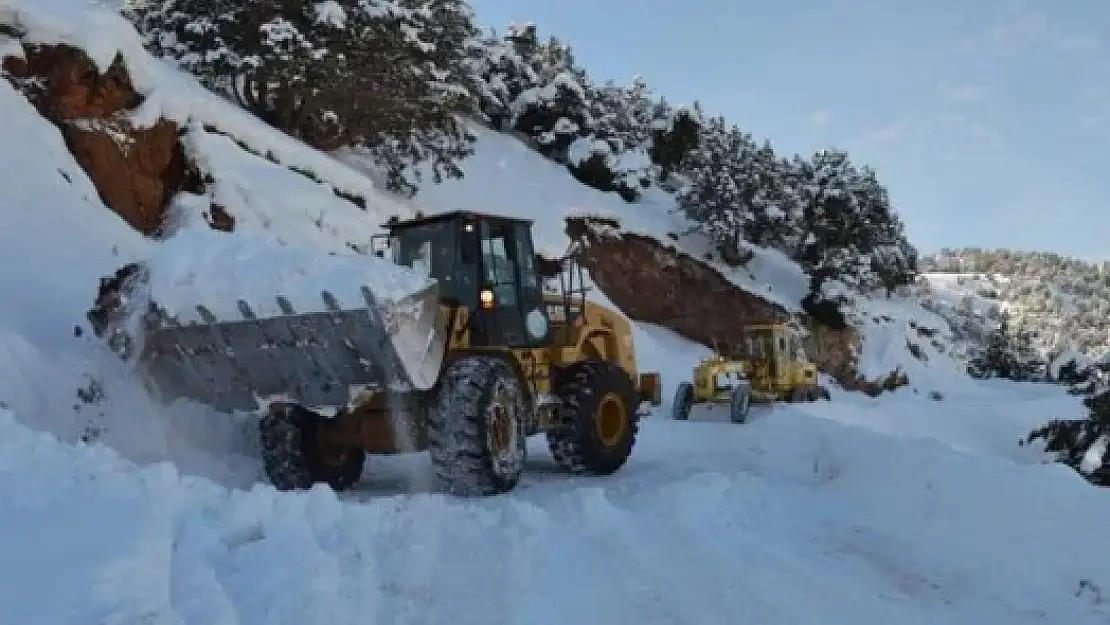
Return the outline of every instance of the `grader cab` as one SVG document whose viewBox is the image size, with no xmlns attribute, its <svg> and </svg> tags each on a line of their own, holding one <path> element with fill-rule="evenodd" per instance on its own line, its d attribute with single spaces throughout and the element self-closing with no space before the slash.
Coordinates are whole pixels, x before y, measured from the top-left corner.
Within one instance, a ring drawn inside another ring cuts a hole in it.
<svg viewBox="0 0 1110 625">
<path fill-rule="evenodd" d="M 754 324 L 743 327 L 741 345 L 733 347 L 728 357 L 716 351 L 693 369 L 692 381 L 680 383 L 676 391 L 672 411 L 673 418 L 687 421 L 694 405 L 728 405 L 730 421 L 739 423 L 747 420 L 752 403 L 771 403 L 779 401 L 802 402 L 829 398 L 828 390 L 818 384 L 816 366 L 799 358 L 800 347 L 791 328 L 784 324 Z"/>
<path fill-rule="evenodd" d="M 747 364 L 753 389 L 753 399 L 758 402 L 788 401 L 793 402 L 815 401 L 819 399 L 829 399 L 828 390 L 818 384 L 817 369 L 815 364 L 803 361 L 799 356 L 803 351 L 797 337 L 789 326 L 784 324 L 747 325 L 743 330 L 743 342 L 737 355 Z"/>
<path fill-rule="evenodd" d="M 660 404 L 658 373 L 638 372 L 630 323 L 624 317 L 587 300 L 583 272 L 574 247 L 558 262 L 535 255 L 530 221 L 464 211 L 386 223 L 387 234 L 375 240 L 375 253 L 396 263 L 427 272 L 434 286 L 400 301 L 380 301 L 364 287 L 365 307 L 342 309 L 328 293 L 323 293 L 324 312 L 297 313 L 279 298 L 283 315 L 259 319 L 245 302 L 238 303 L 243 318 L 180 325 L 152 302 L 144 324 L 143 350 L 139 359 L 163 400 L 188 399 L 221 409 L 263 412 L 260 423 L 263 464 L 270 481 L 280 489 L 303 489 L 322 481 L 341 491 L 361 479 L 366 454 L 428 451 L 439 487 L 463 495 L 503 493 L 516 487 L 523 471 L 527 436 L 544 433 L 557 464 L 573 473 L 610 474 L 628 460 L 637 434 L 640 403 Z M 101 336 L 121 330 L 99 327 Z"/>
</svg>

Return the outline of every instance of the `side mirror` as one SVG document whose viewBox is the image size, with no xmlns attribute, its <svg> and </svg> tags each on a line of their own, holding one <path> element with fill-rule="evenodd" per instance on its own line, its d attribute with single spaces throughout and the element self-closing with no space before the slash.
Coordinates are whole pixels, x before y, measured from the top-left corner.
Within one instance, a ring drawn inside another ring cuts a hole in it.
<svg viewBox="0 0 1110 625">
<path fill-rule="evenodd" d="M 543 278 L 551 278 L 559 276 L 563 272 L 562 263 L 558 260 L 549 259 L 539 254 L 535 254 L 535 262 L 537 269 L 537 273 Z"/>
</svg>

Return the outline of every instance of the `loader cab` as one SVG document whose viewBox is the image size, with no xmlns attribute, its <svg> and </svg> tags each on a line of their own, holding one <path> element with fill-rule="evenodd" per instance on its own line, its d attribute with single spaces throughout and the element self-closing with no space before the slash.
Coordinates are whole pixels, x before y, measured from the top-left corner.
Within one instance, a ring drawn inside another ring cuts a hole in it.
<svg viewBox="0 0 1110 625">
<path fill-rule="evenodd" d="M 440 296 L 445 303 L 461 305 L 469 312 L 471 345 L 475 347 L 532 347 L 547 344 L 550 338 L 549 320 L 543 301 L 542 285 L 537 270 L 530 221 L 466 211 L 456 211 L 437 215 L 387 223 L 389 248 L 394 262 L 425 272 L 440 283 Z"/>
</svg>

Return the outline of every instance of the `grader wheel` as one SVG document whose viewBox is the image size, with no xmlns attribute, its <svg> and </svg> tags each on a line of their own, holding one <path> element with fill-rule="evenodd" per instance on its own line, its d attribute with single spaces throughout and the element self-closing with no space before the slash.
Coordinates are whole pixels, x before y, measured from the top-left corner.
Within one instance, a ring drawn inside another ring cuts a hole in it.
<svg viewBox="0 0 1110 625">
<path fill-rule="evenodd" d="M 678 387 L 675 394 L 672 407 L 672 419 L 684 421 L 688 420 L 694 403 L 694 390 L 692 384 L 688 382 L 681 382 Z"/>
<path fill-rule="evenodd" d="M 828 390 L 821 386 L 813 384 L 809 384 L 796 387 L 791 393 L 790 401 L 795 403 L 804 402 L 815 402 L 819 400 L 829 400 L 830 396 Z"/>
<path fill-rule="evenodd" d="M 729 398 L 729 415 L 731 423 L 746 423 L 749 417 L 751 408 L 751 391 L 750 386 L 742 385 L 732 389 Z"/>
<path fill-rule="evenodd" d="M 555 461 L 566 470 L 572 473 L 612 474 L 622 467 L 630 456 L 638 431 L 638 421 L 636 416 L 637 396 L 633 382 L 624 370 L 614 363 L 598 360 L 578 362 L 569 369 L 566 381 L 555 391 L 560 403 L 556 412 L 557 426 L 547 432 L 549 448 Z"/>
</svg>

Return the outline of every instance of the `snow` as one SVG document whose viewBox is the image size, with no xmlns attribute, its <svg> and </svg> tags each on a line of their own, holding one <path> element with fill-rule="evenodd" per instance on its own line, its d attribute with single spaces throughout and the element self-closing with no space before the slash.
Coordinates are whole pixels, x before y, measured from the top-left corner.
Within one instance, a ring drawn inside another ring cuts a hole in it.
<svg viewBox="0 0 1110 625">
<path fill-rule="evenodd" d="M 1075 623 L 1103 623 L 1110 611 L 1082 589 L 1084 579 L 1102 588 L 1110 575 L 1099 535 L 1059 531 L 1061 516 L 1110 514 L 1110 502 L 1062 467 L 1011 463 L 1000 458 L 958 453 L 939 443 L 881 434 L 809 416 L 803 409 L 757 409 L 746 427 L 704 420 L 685 423 L 649 418 L 634 460 L 620 475 L 605 480 L 556 477 L 541 445 L 533 444 L 529 473 L 518 493 L 477 503 L 431 494 L 392 494 L 360 489 L 339 497 L 324 489 L 280 495 L 264 484 L 237 492 L 158 464 L 139 469 L 100 446 L 64 445 L 0 416 L 0 519 L 19 540 L 0 547 L 5 562 L 29 563 L 0 592 L 0 617 L 6 622 L 120 622 L 239 623 L 358 622 L 565 623 L 761 622 L 1042 623 L 1045 615 Z M 369 481 L 387 484 L 404 473 L 384 462 Z M 54 600 L 42 603 L 35 588 L 50 588 Z M 1050 545 L 1029 540 L 1034 536 L 1053 536 Z M 66 521 L 81 515 L 80 532 Z"/>
<path fill-rule="evenodd" d="M 509 215 L 534 221 L 536 251 L 552 258 L 562 256 L 570 242 L 564 232 L 567 217 L 593 216 L 619 219 L 622 231 L 651 237 L 701 259 L 709 248 L 704 238 L 688 232 L 692 223 L 677 213 L 673 198 L 654 188 L 646 191 L 640 203 L 628 204 L 615 193 L 605 193 L 581 184 L 568 175 L 565 167 L 541 157 L 517 139 L 473 124 L 467 129 L 478 138 L 474 154 L 465 160 L 465 177 L 422 187 L 415 199 L 418 208 L 430 213 L 466 209 Z M 809 280 L 801 269 L 781 252 L 754 247 L 755 258 L 743 268 L 735 270 L 716 262 L 712 265 L 733 283 L 791 311 L 797 311 L 809 288 Z M 364 172 L 373 170 L 367 159 L 356 152 L 348 151 L 336 156 L 345 163 Z"/>
<path fill-rule="evenodd" d="M 421 290 L 433 282 L 426 273 L 399 267 L 384 258 L 354 253 L 322 255 L 319 249 L 281 245 L 266 237 L 242 234 L 227 234 L 202 226 L 180 231 L 156 249 L 148 259 L 150 297 L 181 322 L 200 319 L 196 307 L 203 306 L 219 319 L 240 319 L 236 301 L 244 299 L 257 316 L 264 317 L 282 314 L 275 297 L 283 295 L 297 312 L 326 310 L 321 292 L 330 291 L 342 308 L 357 308 L 365 305 L 360 289 L 366 285 L 380 302 L 395 301 Z"/>
<path fill-rule="evenodd" d="M 556 471 L 541 437 L 530 442 L 529 466 L 518 492 L 475 502 L 421 491 L 428 465 L 425 455 L 373 458 L 362 482 L 352 492 L 279 493 L 261 480 L 252 422 L 187 404 L 157 406 L 120 361 L 89 336 L 74 337 L 102 277 L 132 259 L 152 261 L 162 295 L 216 304 L 227 295 L 265 299 L 278 281 L 291 293 L 387 279 L 377 259 L 347 254 L 349 244 L 364 244 L 387 216 L 422 209 L 472 208 L 531 217 L 544 252 L 559 254 L 566 246 L 561 222 L 568 214 L 612 212 L 631 230 L 664 239 L 684 226 L 657 195 L 634 206 L 572 182 L 563 170 L 508 138 L 483 131 L 465 179 L 423 188 L 414 205 L 378 192 L 364 175 L 263 126 L 145 56 L 109 10 L 74 0 L 0 1 L 0 22 L 16 13 L 35 38 L 76 41 L 102 62 L 121 47 L 159 111 L 185 113 L 188 149 L 216 179 L 212 198 L 183 198 L 178 223 L 165 241 L 143 240 L 105 207 L 55 129 L 3 80 L 0 85 L 0 147 L 0 163 L 0 383 L 0 532 L 15 539 L 0 542 L 0 623 L 163 623 L 216 625 L 306 623 L 679 623 L 1102 624 L 1110 621 L 1110 536 L 1083 523 L 1110 515 L 1110 499 L 1067 467 L 1044 463 L 1040 448 L 1016 445 L 1029 429 L 1052 418 L 1082 415 L 1079 400 L 1055 386 L 972 380 L 960 374 L 957 359 L 931 353 L 927 363 L 907 356 L 905 342 L 922 326 L 933 328 L 946 350 L 958 342 L 941 318 L 904 297 L 874 298 L 859 305 L 864 336 L 863 367 L 877 373 L 899 365 L 911 375 L 911 386 L 873 399 L 832 388 L 832 402 L 754 407 L 747 425 L 729 424 L 722 411 L 699 406 L 688 423 L 668 418 L 673 391 L 707 352 L 664 329 L 636 324 L 638 363 L 663 375 L 664 405 L 643 421 L 640 438 L 627 467 L 605 478 L 570 477 Z M 796 305 L 806 277 L 782 256 L 760 250 L 749 274 L 728 274 Z M 233 234 L 204 231 L 195 213 L 215 200 L 237 218 Z M 104 398 L 85 404 L 73 396 L 94 379 Z M 269 159 L 246 152 L 228 138 L 202 129 L 213 124 Z M 399 293 L 416 284 L 418 277 L 399 272 L 393 278 Z M 363 195 L 365 211 L 334 192 Z M 679 237 L 683 249 L 698 254 L 696 237 Z M 193 274 L 188 294 L 172 288 Z"/>
<path fill-rule="evenodd" d="M 921 307 L 913 296 L 893 295 L 889 298 L 877 296 L 859 302 L 856 312 L 862 336 L 858 365 L 858 372 L 867 379 L 882 378 L 897 367 L 909 375 L 911 382 L 924 386 L 935 385 L 950 387 L 971 382 L 966 375 L 966 344 L 956 337 L 944 317 Z M 923 358 L 913 357 L 907 347 L 912 344 L 917 346 Z"/>
<path fill-rule="evenodd" d="M 346 14 L 344 9 L 334 0 L 328 0 L 324 2 L 318 2 L 314 5 L 317 15 L 318 22 L 322 22 L 342 29 L 346 23 Z"/>
</svg>

